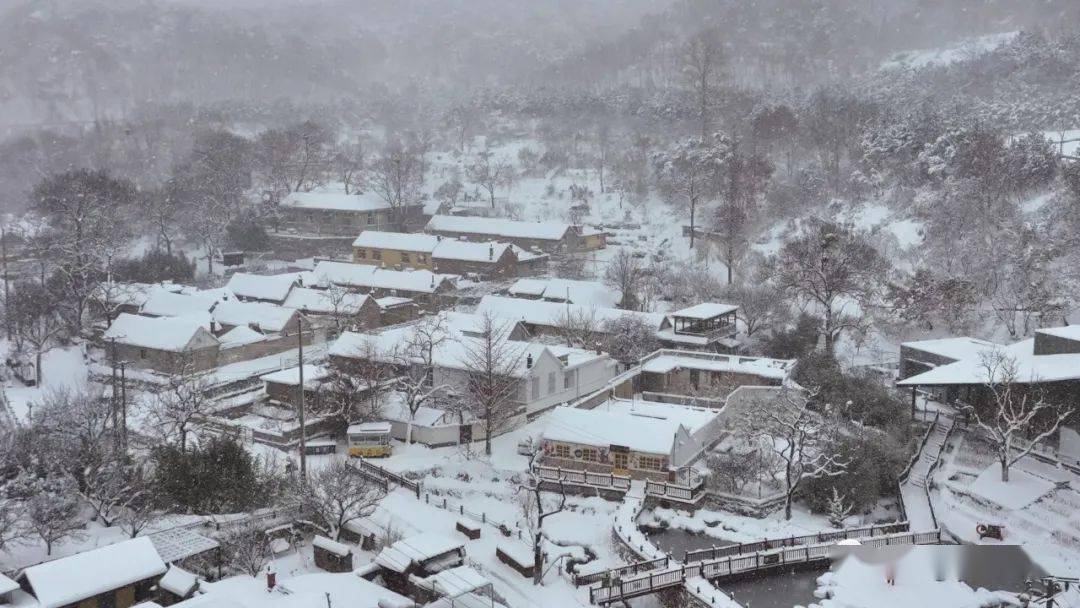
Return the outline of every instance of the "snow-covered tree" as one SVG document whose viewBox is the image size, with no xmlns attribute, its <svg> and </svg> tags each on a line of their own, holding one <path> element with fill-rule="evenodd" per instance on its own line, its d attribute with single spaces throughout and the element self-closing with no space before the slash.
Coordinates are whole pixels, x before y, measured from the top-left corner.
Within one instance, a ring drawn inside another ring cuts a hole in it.
<svg viewBox="0 0 1080 608">
<path fill-rule="evenodd" d="M 199 376 L 189 373 L 182 373 L 170 377 L 167 386 L 156 395 L 151 410 L 151 422 L 164 439 L 178 442 L 181 451 L 187 451 L 188 438 L 201 418 L 210 413 L 214 405 L 207 395 L 209 380 L 204 376 Z"/>
<path fill-rule="evenodd" d="M 480 150 L 475 156 L 472 162 L 465 167 L 467 179 L 481 188 L 487 193 L 491 207 L 495 208 L 495 193 L 498 189 L 506 187 L 512 184 L 515 176 L 513 166 L 506 162 L 496 159 L 490 150 Z"/>
<path fill-rule="evenodd" d="M 689 216 L 690 248 L 694 247 L 697 212 L 698 207 L 715 196 L 715 172 L 728 156 L 730 149 L 725 139 L 700 139 L 691 138 L 675 145 L 667 150 L 654 154 L 652 161 L 656 178 L 660 191 L 669 202 L 687 208 Z"/>
<path fill-rule="evenodd" d="M 350 461 L 343 459 L 334 459 L 331 463 L 313 473 L 300 491 L 300 497 L 305 510 L 328 537 L 337 541 L 345 525 L 372 514 L 379 502 L 386 494 L 384 487 L 363 473 Z"/>
<path fill-rule="evenodd" d="M 844 520 L 851 514 L 852 506 L 840 492 L 839 492 L 835 486 L 831 488 L 831 493 L 827 502 L 828 517 L 831 525 L 836 528 L 840 528 L 844 527 Z"/>
<path fill-rule="evenodd" d="M 637 316 L 623 315 L 605 322 L 602 327 L 604 339 L 600 348 L 626 367 L 637 364 L 641 358 L 659 349 L 660 343 L 656 333 L 658 328 L 653 326 Z"/>
<path fill-rule="evenodd" d="M 406 207 L 422 201 L 426 165 L 423 157 L 424 151 L 414 144 L 396 140 L 389 143 L 379 155 L 374 158 L 367 169 L 366 178 L 366 186 L 389 206 L 394 217 L 393 222 L 399 230 L 404 228 Z"/>
<path fill-rule="evenodd" d="M 785 518 L 791 520 L 793 501 L 803 482 L 810 479 L 843 475 L 849 464 L 837 451 L 834 436 L 836 430 L 836 420 L 830 420 L 812 408 L 812 397 L 793 389 L 785 389 L 776 394 L 763 399 L 753 407 L 746 409 L 741 418 L 741 431 L 759 440 L 779 458 L 785 497 Z"/>
<path fill-rule="evenodd" d="M 467 378 L 464 392 L 474 407 L 474 413 L 483 423 L 485 430 L 485 454 L 490 457 L 492 453 L 491 442 L 494 435 L 507 429 L 512 418 L 519 414 L 516 397 L 518 392 L 526 389 L 521 381 L 519 372 L 526 354 L 520 343 L 509 341 L 509 335 L 512 326 L 486 313 L 481 317 L 481 324 L 475 338 L 467 342 L 464 349 L 464 365 Z"/>
<path fill-rule="evenodd" d="M 1037 378 L 1033 378 L 1030 383 L 1020 376 L 1020 368 L 1014 356 L 999 350 L 980 354 L 980 369 L 985 379 L 984 385 L 988 398 L 985 404 L 968 406 L 966 410 L 991 443 L 1000 466 L 1002 482 L 1008 482 L 1010 467 L 1033 451 L 1041 441 L 1054 435 L 1063 423 L 1077 411 L 1074 405 L 1047 400 L 1038 387 Z"/>
<path fill-rule="evenodd" d="M 450 337 L 445 317 L 441 315 L 431 315 L 425 317 L 411 327 L 409 335 L 405 342 L 397 345 L 389 357 L 400 372 L 394 383 L 398 391 L 402 394 L 409 417 L 406 432 L 406 443 L 412 443 L 413 422 L 420 408 L 434 401 L 447 387 L 441 384 L 436 385 L 434 381 L 435 357 L 436 352 Z"/>
<path fill-rule="evenodd" d="M 814 220 L 807 225 L 803 233 L 783 245 L 774 264 L 776 280 L 779 287 L 795 297 L 814 305 L 823 319 L 822 331 L 827 352 L 834 352 L 836 341 L 844 331 L 860 328 L 862 315 L 851 312 L 855 304 L 869 302 L 887 277 L 891 265 L 877 251 L 864 236 L 850 227 L 829 222 Z"/>
<path fill-rule="evenodd" d="M 51 555 L 53 548 L 67 540 L 79 540 L 84 536 L 80 531 L 85 524 L 81 517 L 81 505 L 74 481 L 63 477 L 40 478 L 25 474 L 15 481 L 16 486 L 12 491 L 23 500 L 25 526 L 29 535 L 38 539 L 45 545 L 47 555 Z"/>
<path fill-rule="evenodd" d="M 620 307 L 627 310 L 637 310 L 640 302 L 639 294 L 645 277 L 644 270 L 640 262 L 631 251 L 621 247 L 607 264 L 604 275 L 604 283 L 621 293 Z"/>
<path fill-rule="evenodd" d="M 245 523 L 230 527 L 226 533 L 222 535 L 221 541 L 222 561 L 228 565 L 232 571 L 257 577 L 273 556 L 270 539 L 263 529 L 254 523 Z"/>
</svg>

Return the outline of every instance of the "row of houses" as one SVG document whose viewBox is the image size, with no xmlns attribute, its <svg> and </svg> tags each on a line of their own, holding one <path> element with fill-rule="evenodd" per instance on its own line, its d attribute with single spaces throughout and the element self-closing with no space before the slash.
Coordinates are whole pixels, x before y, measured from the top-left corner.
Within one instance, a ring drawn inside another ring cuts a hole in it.
<svg viewBox="0 0 1080 608">
<path fill-rule="evenodd" d="M 405 268 L 427 270 L 438 273 L 463 275 L 471 274 L 491 279 L 535 274 L 546 268 L 548 256 L 544 254 L 532 253 L 512 244 L 498 241 L 482 242 L 465 241 L 439 235 L 412 233 L 401 233 L 364 230 L 353 243 L 354 262 L 389 268 L 401 269 Z"/>
<path fill-rule="evenodd" d="M 657 339 L 662 347 L 723 352 L 736 351 L 739 345 L 736 339 L 736 322 L 737 306 L 719 303 L 705 303 L 668 313 L 658 313 L 631 311 L 594 305 L 489 295 L 482 298 L 476 310 L 478 314 L 520 322 L 532 336 L 563 336 L 568 326 L 600 336 L 605 335 L 613 322 L 625 318 L 634 318 L 654 329 Z"/>
<path fill-rule="evenodd" d="M 425 216 L 423 205 L 418 203 L 393 207 L 373 193 L 347 194 L 324 192 L 297 192 L 289 195 L 279 203 L 280 227 L 291 232 L 329 236 L 352 237 L 364 231 L 410 231 L 420 228 L 424 233 L 465 241 L 509 243 L 525 251 L 551 253 L 600 249 L 606 245 L 604 232 L 586 227 L 557 222 L 532 222 L 495 218 L 443 215 Z"/>
</svg>

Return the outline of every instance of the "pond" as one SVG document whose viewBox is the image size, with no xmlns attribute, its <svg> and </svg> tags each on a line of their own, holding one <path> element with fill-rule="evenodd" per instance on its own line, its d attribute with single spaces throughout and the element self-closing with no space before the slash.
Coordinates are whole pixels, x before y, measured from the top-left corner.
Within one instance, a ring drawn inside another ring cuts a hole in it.
<svg viewBox="0 0 1080 608">
<path fill-rule="evenodd" d="M 952 546 L 935 547 L 955 563 L 957 577 L 973 587 L 1017 592 L 1024 591 L 1026 580 L 1035 579 L 1046 574 L 1019 546 Z M 817 585 L 816 579 L 828 569 L 824 568 L 798 569 L 793 568 L 767 577 L 724 584 L 720 588 L 731 595 L 746 608 L 789 608 L 808 605 L 817 601 L 814 595 Z M 732 545 L 736 542 L 678 529 L 668 528 L 661 530 L 644 530 L 651 541 L 664 551 L 681 560 L 685 551 Z M 930 550 L 928 546 L 919 550 Z"/>
</svg>

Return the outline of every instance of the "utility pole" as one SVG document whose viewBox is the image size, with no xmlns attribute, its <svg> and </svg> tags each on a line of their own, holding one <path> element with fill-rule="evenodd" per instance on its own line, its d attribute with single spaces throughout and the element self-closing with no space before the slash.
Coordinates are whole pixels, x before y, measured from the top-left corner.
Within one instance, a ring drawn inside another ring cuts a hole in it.
<svg viewBox="0 0 1080 608">
<path fill-rule="evenodd" d="M 9 341 L 13 339 L 13 331 L 10 314 L 7 311 L 7 307 L 10 302 L 7 244 L 7 232 L 4 226 L 4 222 L 0 222 L 0 260 L 2 260 L 3 283 L 5 312 L 5 324 L 6 336 Z"/>
<path fill-rule="evenodd" d="M 119 452 L 120 445 L 120 436 L 118 416 L 118 375 L 116 349 L 116 339 L 114 336 L 110 341 L 111 346 L 110 353 L 111 377 L 111 405 L 110 410 L 112 421 L 112 426 L 114 437 L 114 445 Z"/>
<path fill-rule="evenodd" d="M 302 315 L 297 315 L 298 357 L 299 390 L 298 405 L 298 416 L 300 427 L 300 440 L 299 444 L 300 452 L 300 468 L 301 484 L 306 487 L 307 479 L 306 453 L 305 397 L 304 377 L 303 368 L 304 364 L 303 357 L 303 330 Z"/>
<path fill-rule="evenodd" d="M 121 426 L 121 439 L 123 451 L 126 456 L 128 448 L 128 417 L 126 395 L 126 366 L 128 362 L 124 360 L 119 361 L 120 371 L 120 393 L 121 397 L 120 402 Z"/>
</svg>

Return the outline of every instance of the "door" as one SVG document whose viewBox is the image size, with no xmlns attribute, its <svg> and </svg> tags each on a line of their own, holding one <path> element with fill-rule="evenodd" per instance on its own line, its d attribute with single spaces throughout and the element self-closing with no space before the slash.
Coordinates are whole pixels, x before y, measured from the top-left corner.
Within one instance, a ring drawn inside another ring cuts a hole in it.
<svg viewBox="0 0 1080 608">
<path fill-rule="evenodd" d="M 463 424 L 459 426 L 459 443 L 464 444 L 470 443 L 472 440 L 472 424 Z"/>
<path fill-rule="evenodd" d="M 613 469 L 613 473 L 619 475 L 627 475 L 629 467 L 629 452 L 613 452 L 612 455 Z"/>
</svg>

